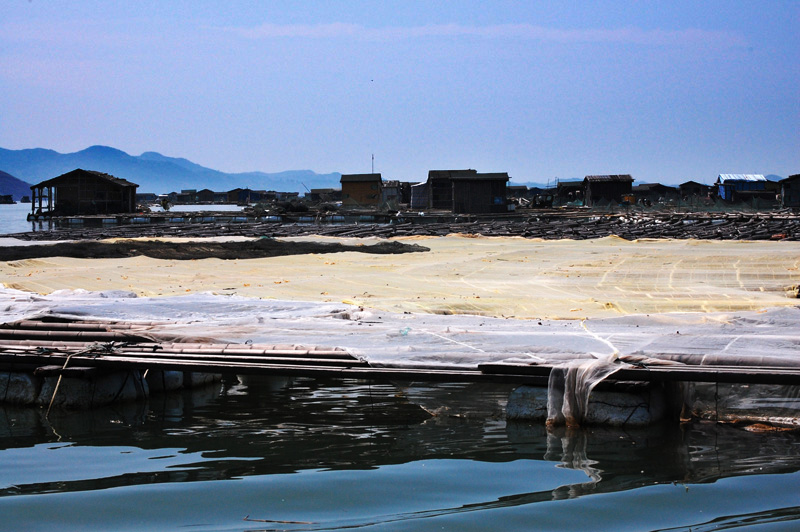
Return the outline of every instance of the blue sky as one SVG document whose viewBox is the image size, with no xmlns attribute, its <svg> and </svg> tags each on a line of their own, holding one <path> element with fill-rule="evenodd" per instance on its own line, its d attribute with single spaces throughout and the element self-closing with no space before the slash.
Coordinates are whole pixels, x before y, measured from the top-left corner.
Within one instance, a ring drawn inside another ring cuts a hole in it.
<svg viewBox="0 0 800 532">
<path fill-rule="evenodd" d="M 386 179 L 423 180 L 429 169 L 471 167 L 483 172 L 506 171 L 518 182 L 576 178 L 589 174 L 630 173 L 639 182 L 713 181 L 719 173 L 795 174 L 800 168 L 800 2 L 681 2 L 485 2 L 295 2 L 146 2 L 5 1 L 0 9 L 0 147 L 15 149 L 43 147 L 71 153 L 95 144 L 111 145 L 134 155 L 153 150 L 228 172 L 303 169 L 357 173 L 370 171 L 371 155 Z"/>
</svg>

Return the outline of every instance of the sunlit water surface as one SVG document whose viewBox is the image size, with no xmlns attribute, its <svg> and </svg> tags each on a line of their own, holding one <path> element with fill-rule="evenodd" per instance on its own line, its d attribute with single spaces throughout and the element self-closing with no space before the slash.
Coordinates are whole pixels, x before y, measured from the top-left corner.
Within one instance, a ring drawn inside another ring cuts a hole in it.
<svg viewBox="0 0 800 532">
<path fill-rule="evenodd" d="M 0 235 L 32 231 L 34 227 L 32 223 L 27 221 L 27 216 L 31 211 L 31 203 L 17 203 L 15 204 L 4 204 L 0 205 Z"/>
<path fill-rule="evenodd" d="M 660 426 L 641 431 L 598 430 L 548 432 L 540 424 L 507 424 L 495 410 L 508 390 L 452 386 L 432 388 L 380 385 L 349 381 L 258 381 L 247 387 L 233 378 L 201 390 L 156 396 L 144 403 L 87 412 L 51 412 L 48 420 L 41 409 L 0 408 L 0 529 L 6 530 L 574 530 L 722 530 L 748 526 L 749 530 L 795 530 L 800 524 L 800 437 L 792 433 L 758 434 L 723 425 Z M 410 400 L 441 404 L 435 417 Z"/>
<path fill-rule="evenodd" d="M 47 221 L 39 222 L 31 222 L 27 221 L 27 216 L 31 211 L 31 203 L 17 203 L 8 205 L 4 204 L 0 205 L 0 235 L 4 235 L 34 231 L 39 232 L 45 232 L 49 229 L 51 224 Z M 227 212 L 233 213 L 242 211 L 243 207 L 235 205 L 175 205 L 170 208 L 170 212 L 200 212 L 204 211 Z M 153 207 L 152 212 L 164 212 L 160 207 Z"/>
</svg>

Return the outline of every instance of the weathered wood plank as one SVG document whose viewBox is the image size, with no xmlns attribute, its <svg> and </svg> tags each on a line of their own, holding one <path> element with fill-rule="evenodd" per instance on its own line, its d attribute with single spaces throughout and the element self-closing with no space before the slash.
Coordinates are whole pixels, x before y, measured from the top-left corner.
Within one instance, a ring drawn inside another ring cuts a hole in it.
<svg viewBox="0 0 800 532">
<path fill-rule="evenodd" d="M 680 365 L 635 367 L 626 365 L 612 375 L 609 379 L 620 381 L 677 382 L 708 382 L 754 384 L 773 384 L 796 385 L 800 384 L 800 369 L 796 368 L 741 366 L 712 366 Z M 552 366 L 546 365 L 488 364 L 480 364 L 479 368 L 482 372 L 492 374 L 549 376 Z"/>
</svg>

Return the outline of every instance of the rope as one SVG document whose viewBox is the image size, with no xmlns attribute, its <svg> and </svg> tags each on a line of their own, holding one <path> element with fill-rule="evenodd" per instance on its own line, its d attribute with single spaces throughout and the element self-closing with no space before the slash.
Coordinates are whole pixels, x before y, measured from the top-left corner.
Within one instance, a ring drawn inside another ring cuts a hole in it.
<svg viewBox="0 0 800 532">
<path fill-rule="evenodd" d="M 9 371 L 10 372 L 6 372 L 7 378 L 6 387 L 3 400 L 4 404 L 7 401 L 8 393 L 10 385 L 11 376 L 11 372 Z"/>
<path fill-rule="evenodd" d="M 55 387 L 46 413 L 45 418 L 48 419 L 49 414 L 54 402 L 57 393 L 59 388 L 62 381 L 63 373 L 60 373 Z M 62 368 L 62 372 L 66 368 L 69 362 L 73 356 L 78 354 L 81 352 L 78 352 L 68 355 Z"/>
<path fill-rule="evenodd" d="M 71 359 L 74 356 L 94 353 L 95 357 L 104 354 L 114 353 L 117 347 L 123 347 L 129 344 L 126 342 L 122 342 L 117 345 L 116 346 L 114 341 L 102 344 L 92 344 L 86 349 L 69 354 L 66 359 L 62 368 L 62 372 L 59 376 L 46 412 L 45 418 L 47 419 L 52 408 L 63 377 L 63 370 L 65 370 Z M 94 391 L 93 389 L 92 399 L 93 401 Z"/>
</svg>

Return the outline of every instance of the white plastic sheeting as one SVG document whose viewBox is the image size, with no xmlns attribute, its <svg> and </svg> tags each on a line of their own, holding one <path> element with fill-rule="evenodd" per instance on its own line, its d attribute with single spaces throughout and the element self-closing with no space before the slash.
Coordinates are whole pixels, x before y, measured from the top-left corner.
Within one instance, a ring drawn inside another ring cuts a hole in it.
<svg viewBox="0 0 800 532">
<path fill-rule="evenodd" d="M 589 407 L 589 397 L 592 391 L 597 384 L 620 369 L 622 365 L 615 354 L 586 361 L 577 360 L 565 363 L 553 369 L 550 374 L 548 388 L 548 410 L 547 423 L 551 425 L 565 425 L 569 427 L 576 427 L 580 426 L 585 417 Z"/>
<path fill-rule="evenodd" d="M 205 293 L 168 297 L 140 297 L 128 292 L 58 291 L 46 296 L 0 287 L 0 323 L 48 315 L 75 319 L 127 321 L 145 323 L 148 332 L 158 338 L 169 340 L 188 337 L 205 341 L 340 347 L 374 365 L 423 368 L 472 367 L 485 362 L 551 363 L 562 366 L 552 373 L 548 402 L 548 423 L 580 425 L 588 407 L 588 397 L 595 385 L 622 366 L 616 360 L 646 357 L 668 363 L 797 366 L 800 343 L 800 307 L 734 313 L 693 313 L 627 316 L 581 320 L 524 320 L 465 315 L 446 315 L 384 312 L 346 304 L 269 300 Z M 688 385 L 682 400 L 695 415 L 730 421 L 745 418 L 786 425 L 798 424 L 798 387 L 752 387 L 744 385 L 717 385 Z"/>
<path fill-rule="evenodd" d="M 124 292 L 59 291 L 45 296 L 0 287 L 0 323 L 49 314 L 73 318 L 153 322 L 149 332 L 167 337 L 189 336 L 219 342 L 245 342 L 340 347 L 375 364 L 470 367 L 486 362 L 556 363 L 613 356 L 642 356 L 695 364 L 798 365 L 800 342 L 800 307 L 791 307 L 736 313 L 690 313 L 655 315 L 638 315 L 581 320 L 524 320 L 465 315 L 444 315 L 382 312 L 347 304 L 269 300 L 204 293 L 170 297 L 140 297 Z"/>
</svg>

